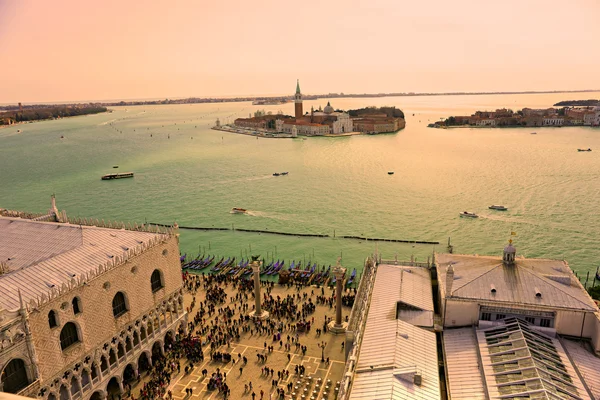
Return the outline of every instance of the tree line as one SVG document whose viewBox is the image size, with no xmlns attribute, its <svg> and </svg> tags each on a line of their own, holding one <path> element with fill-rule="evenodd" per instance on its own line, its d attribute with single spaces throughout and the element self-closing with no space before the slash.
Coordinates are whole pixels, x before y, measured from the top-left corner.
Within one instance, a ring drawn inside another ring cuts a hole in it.
<svg viewBox="0 0 600 400">
<path fill-rule="evenodd" d="M 385 113 L 388 118 L 404 118 L 404 114 L 402 110 L 398 109 L 394 106 L 388 106 L 378 107 L 372 106 L 358 109 L 348 110 L 348 114 L 353 117 L 361 117 L 376 114 L 381 114 Z"/>
<path fill-rule="evenodd" d="M 22 111 L 15 110 L 0 113 L 0 125 L 5 125 L 15 123 L 68 117 L 82 115 L 102 113 L 107 111 L 107 107 L 98 106 L 80 107 L 58 106 L 51 107 L 38 108 L 30 109 L 26 109 Z"/>
</svg>

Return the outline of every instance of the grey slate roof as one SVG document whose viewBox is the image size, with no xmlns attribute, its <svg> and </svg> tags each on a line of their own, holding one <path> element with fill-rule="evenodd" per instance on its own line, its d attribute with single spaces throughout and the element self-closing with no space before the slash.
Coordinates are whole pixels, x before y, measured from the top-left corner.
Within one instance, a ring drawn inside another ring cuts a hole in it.
<svg viewBox="0 0 600 400">
<path fill-rule="evenodd" d="M 59 287 L 73 278 L 97 268 L 106 263 L 116 256 L 121 256 L 126 251 L 141 245 L 162 234 L 66 224 L 47 222 L 37 222 L 25 219 L 0 217 L 0 261 L 9 266 L 9 272 L 0 276 L 0 308 L 16 311 L 19 307 L 18 289 L 25 303 L 39 295 L 48 293 L 52 287 Z"/>
<path fill-rule="evenodd" d="M 468 299 L 490 301 L 499 305 L 506 304 L 522 304 L 555 308 L 564 308 L 581 310 L 598 311 L 597 307 L 564 261 L 541 259 L 517 259 L 515 265 L 511 267 L 504 266 L 500 257 L 460 255 L 450 254 L 436 254 L 436 259 L 439 283 L 443 285 L 445 296 Z M 454 277 L 449 294 L 446 279 L 447 268 L 451 264 L 454 270 Z M 541 297 L 536 297 L 536 288 L 541 293 Z M 496 290 L 494 294 L 491 290 L 492 284 Z"/>
</svg>

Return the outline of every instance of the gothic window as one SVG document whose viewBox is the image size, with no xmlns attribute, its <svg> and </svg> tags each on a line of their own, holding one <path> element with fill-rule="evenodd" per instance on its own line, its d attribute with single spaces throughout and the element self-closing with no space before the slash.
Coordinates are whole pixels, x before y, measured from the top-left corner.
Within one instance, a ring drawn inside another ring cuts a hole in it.
<svg viewBox="0 0 600 400">
<path fill-rule="evenodd" d="M 26 367 L 24 361 L 21 359 L 14 359 L 8 363 L 2 372 L 0 376 L 0 380 L 3 384 L 3 391 L 7 393 L 16 393 L 27 386 L 28 386 L 29 382 L 27 376 Z"/>
<path fill-rule="evenodd" d="M 122 344 L 120 343 L 119 342 L 117 349 L 118 349 L 117 354 L 119 359 L 125 356 L 125 351 Z"/>
<path fill-rule="evenodd" d="M 81 375 L 81 385 L 84 389 L 90 382 L 90 376 L 88 372 L 84 370 Z"/>
<path fill-rule="evenodd" d="M 58 326 L 57 316 L 55 311 L 53 310 L 51 310 L 48 314 L 48 320 L 49 326 L 50 328 L 54 328 Z"/>
<path fill-rule="evenodd" d="M 74 297 L 72 301 L 73 312 L 74 314 L 78 314 L 82 312 L 81 303 L 80 299 L 78 297 Z"/>
<path fill-rule="evenodd" d="M 67 389 L 66 386 L 62 385 L 60 388 L 60 393 L 59 391 L 60 396 L 60 400 L 69 400 L 69 394 Z"/>
<path fill-rule="evenodd" d="M 127 337 L 125 343 L 125 348 L 126 352 L 128 352 L 132 350 L 132 343 L 130 337 Z"/>
<path fill-rule="evenodd" d="M 162 276 L 161 272 L 157 269 L 152 273 L 151 278 L 151 286 L 152 292 L 156 292 L 162 288 L 164 287 L 164 285 L 162 281 Z"/>
<path fill-rule="evenodd" d="M 146 338 L 146 330 L 143 326 L 140 330 L 140 334 L 141 340 L 145 340 Z"/>
<path fill-rule="evenodd" d="M 140 340 L 139 341 L 139 336 L 137 332 L 134 332 L 133 337 L 133 345 L 136 346 L 139 344 Z"/>
<path fill-rule="evenodd" d="M 79 383 L 74 375 L 71 380 L 71 395 L 74 396 L 80 391 Z"/>
<path fill-rule="evenodd" d="M 98 365 L 97 367 L 96 363 L 93 363 L 91 367 L 91 376 L 92 380 L 96 379 L 98 376 L 98 369 L 97 371 Z"/>
<path fill-rule="evenodd" d="M 113 314 L 115 318 L 120 316 L 127 312 L 127 308 L 126 304 L 125 295 L 121 292 L 117 292 L 117 293 L 114 297 L 112 303 L 113 310 Z"/>
<path fill-rule="evenodd" d="M 109 361 L 110 365 L 116 364 L 117 358 L 115 354 L 114 349 L 111 349 L 109 353 Z"/>
<path fill-rule="evenodd" d="M 74 344 L 80 341 L 78 334 L 76 325 L 72 322 L 68 322 L 61 331 L 60 336 L 61 348 L 63 351 Z"/>
<path fill-rule="evenodd" d="M 106 358 L 107 357 L 103 356 L 101 358 L 101 370 L 103 373 L 107 371 L 108 367 L 108 363 Z"/>
</svg>

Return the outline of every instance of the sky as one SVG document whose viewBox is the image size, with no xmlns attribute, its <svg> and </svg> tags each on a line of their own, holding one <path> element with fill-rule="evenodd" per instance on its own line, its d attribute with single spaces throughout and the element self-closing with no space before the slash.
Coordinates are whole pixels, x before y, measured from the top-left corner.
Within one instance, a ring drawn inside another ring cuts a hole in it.
<svg viewBox="0 0 600 400">
<path fill-rule="evenodd" d="M 600 89 L 600 0 L 573 0 L 566 2 L 539 0 L 505 0 L 501 2 L 476 0 L 427 0 L 411 1 L 389 0 L 287 0 L 157 0 L 135 1 L 112 0 L 94 1 L 68 0 L 0 0 L 0 103 L 191 97 L 270 95 L 293 94 L 297 78 L 304 94 L 317 94 L 335 92 L 349 93 L 562 90 Z"/>
</svg>

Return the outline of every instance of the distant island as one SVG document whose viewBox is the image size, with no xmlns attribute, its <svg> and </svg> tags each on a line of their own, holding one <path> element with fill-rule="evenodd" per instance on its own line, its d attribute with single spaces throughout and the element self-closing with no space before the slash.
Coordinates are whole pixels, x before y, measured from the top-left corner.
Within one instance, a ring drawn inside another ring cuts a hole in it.
<svg viewBox="0 0 600 400">
<path fill-rule="evenodd" d="M 257 110 L 254 115 L 250 114 L 247 118 L 237 118 L 232 125 L 222 125 L 219 119 L 213 129 L 261 137 L 284 138 L 295 138 L 301 136 L 328 136 L 332 137 L 362 134 L 394 133 L 405 127 L 404 112 L 392 106 L 376 107 L 370 107 L 346 111 L 335 109 L 329 101 L 324 108 L 315 109 L 311 107 L 310 112 L 304 112 L 303 105 L 304 97 L 301 92 L 299 82 L 297 82 L 296 91 L 294 95 L 294 116 L 285 115 L 280 109 L 276 114 L 263 110 Z"/>
<path fill-rule="evenodd" d="M 64 105 L 62 106 L 58 106 L 20 107 L 17 110 L 11 111 L 0 112 L 0 125 L 11 125 L 21 123 L 64 118 L 69 117 L 107 112 L 107 108 L 103 106 L 91 105 Z"/>
<path fill-rule="evenodd" d="M 600 106 L 600 100 L 591 99 L 589 100 L 568 100 L 559 102 L 553 105 L 556 107 L 573 106 L 587 107 Z"/>
<path fill-rule="evenodd" d="M 563 107 L 559 108 L 536 109 L 524 108 L 516 112 L 510 109 L 497 109 L 494 111 L 478 111 L 469 116 L 451 116 L 445 120 L 427 125 L 430 127 L 438 128 L 459 127 L 463 126 L 480 127 L 538 127 L 551 126 L 555 127 L 566 126 L 600 126 L 600 107 Z"/>
<path fill-rule="evenodd" d="M 220 97 L 206 97 L 202 98 L 196 97 L 172 99 L 154 100 L 140 100 L 109 102 L 99 102 L 87 103 L 90 105 L 107 107 L 116 106 L 166 105 L 179 104 L 214 103 L 239 102 L 256 102 L 256 105 L 279 104 L 284 104 L 290 101 L 294 100 L 294 96 L 249 96 L 247 97 L 236 97 L 230 98 Z M 391 97 L 420 96 L 448 96 L 471 95 L 495 95 L 518 94 L 542 94 L 565 93 L 581 93 L 600 92 L 600 90 L 594 89 L 586 90 L 562 91 L 524 91 L 502 92 L 405 92 L 379 93 L 354 93 L 350 94 L 346 93 L 334 93 L 310 95 L 303 95 L 304 99 L 309 100 L 338 98 L 368 98 Z M 83 104 L 81 103 L 57 103 L 52 105 L 23 105 L 23 109 L 33 108 L 50 107 Z M 5 106 L 0 106 L 0 110 L 14 110 L 18 109 L 18 105 L 9 105 Z"/>
</svg>

